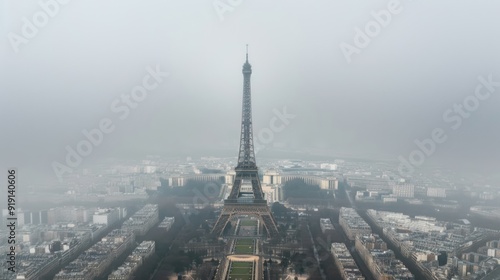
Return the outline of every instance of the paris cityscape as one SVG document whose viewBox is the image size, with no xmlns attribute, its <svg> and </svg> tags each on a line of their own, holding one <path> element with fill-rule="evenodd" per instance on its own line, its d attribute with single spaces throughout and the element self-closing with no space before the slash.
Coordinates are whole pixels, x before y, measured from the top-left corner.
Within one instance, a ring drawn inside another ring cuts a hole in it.
<svg viewBox="0 0 500 280">
<path fill-rule="evenodd" d="M 226 0 L 185 2 L 161 1 L 142 3 L 127 0 L 105 3 L 61 0 L 17 1 L 0 0 L 0 33 L 5 34 L 0 50 L 0 91 L 4 100 L 0 111 L 2 182 L 0 234 L 1 267 L 0 280 L 370 280 L 500 280 L 500 171 L 498 92 L 500 88 L 498 41 L 492 34 L 498 24 L 498 3 L 415 2 L 410 0 L 378 0 L 371 3 L 299 3 L 272 3 Z"/>
</svg>

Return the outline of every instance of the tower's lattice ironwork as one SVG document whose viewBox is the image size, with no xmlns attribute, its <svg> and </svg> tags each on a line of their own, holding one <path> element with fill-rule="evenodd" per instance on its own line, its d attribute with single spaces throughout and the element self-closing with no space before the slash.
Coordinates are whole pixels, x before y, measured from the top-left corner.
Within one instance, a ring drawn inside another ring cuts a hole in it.
<svg viewBox="0 0 500 280">
<path fill-rule="evenodd" d="M 235 169 L 235 176 L 231 192 L 227 199 L 224 202 L 224 207 L 212 231 L 215 235 L 221 235 L 228 223 L 234 215 L 251 215 L 259 217 L 266 230 L 269 237 L 274 237 L 278 235 L 278 230 L 274 219 L 264 197 L 258 174 L 258 169 L 256 164 L 253 140 L 253 135 L 251 103 L 251 91 L 250 78 L 252 73 L 252 69 L 248 59 L 248 46 L 247 48 L 246 59 L 242 71 L 244 79 L 243 88 L 242 118 L 239 153 L 237 165 Z M 245 191 L 240 187 L 247 182 L 251 187 L 252 192 Z"/>
</svg>

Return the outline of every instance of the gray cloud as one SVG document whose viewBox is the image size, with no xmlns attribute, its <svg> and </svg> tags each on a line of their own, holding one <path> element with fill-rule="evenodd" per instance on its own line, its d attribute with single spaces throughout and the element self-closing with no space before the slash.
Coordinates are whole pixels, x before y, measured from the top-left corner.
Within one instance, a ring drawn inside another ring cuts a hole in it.
<svg viewBox="0 0 500 280">
<path fill-rule="evenodd" d="M 273 109 L 285 106 L 298 117 L 274 139 L 291 150 L 323 149 L 335 154 L 367 155 L 395 159 L 400 154 L 406 154 L 415 148 L 413 140 L 428 137 L 433 128 L 443 126 L 442 114 L 448 108 L 473 92 L 479 76 L 493 75 L 500 81 L 500 41 L 496 35 L 500 20 L 496 13 L 500 6 L 497 1 L 483 1 L 479 4 L 467 1 L 401 1 L 404 10 L 358 55 L 348 64 L 339 47 L 340 42 L 352 42 L 356 27 L 362 27 L 372 19 L 371 12 L 385 8 L 389 1 L 347 2 L 317 1 L 313 3 L 300 1 L 244 1 L 220 20 L 210 1 L 106 1 L 70 1 L 16 54 L 11 47 L 7 34 L 11 32 L 21 33 L 23 16 L 28 18 L 41 9 L 33 1 L 5 1 L 1 2 L 0 30 L 2 34 L 0 47 L 1 145 L 2 165 L 28 169 L 38 176 L 54 177 L 50 162 L 64 158 L 66 145 L 75 145 L 81 138 L 81 130 L 92 128 L 102 118 L 113 114 L 109 108 L 111 101 L 141 82 L 146 66 L 159 64 L 172 75 L 125 121 L 87 158 L 89 162 L 109 155 L 138 156 L 150 153 L 189 155 L 222 153 L 236 156 L 240 118 L 242 81 L 241 68 L 246 43 L 250 43 L 250 61 L 253 66 L 252 87 L 255 130 L 267 127 Z M 491 170 L 498 163 L 500 91 L 480 107 L 458 131 L 449 133 L 449 141 L 440 146 L 431 160 L 467 168 Z M 267 156 L 265 150 L 258 156 Z"/>
</svg>

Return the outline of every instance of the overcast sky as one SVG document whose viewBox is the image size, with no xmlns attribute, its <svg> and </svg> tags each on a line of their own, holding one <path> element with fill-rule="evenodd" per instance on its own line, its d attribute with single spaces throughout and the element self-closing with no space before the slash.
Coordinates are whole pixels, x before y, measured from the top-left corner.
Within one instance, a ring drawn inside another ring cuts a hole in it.
<svg viewBox="0 0 500 280">
<path fill-rule="evenodd" d="M 456 104 L 473 95 L 481 76 L 500 82 L 500 40 L 498 36 L 500 1 L 418 1 L 402 0 L 388 23 L 348 60 L 340 47 L 343 42 L 355 47 L 356 28 L 364 29 L 374 18 L 372 13 L 388 9 L 388 0 L 356 1 L 275 1 L 197 0 L 187 1 L 73 0 L 59 7 L 43 26 L 23 35 L 23 28 L 43 11 L 36 0 L 0 0 L 0 117 L 0 154 L 2 168 L 15 166 L 37 176 L 55 178 L 51 164 L 55 161 L 64 163 L 67 145 L 74 147 L 84 138 L 81 130 L 97 128 L 103 118 L 111 119 L 116 130 L 105 135 L 102 143 L 83 159 L 84 164 L 109 156 L 139 157 L 149 154 L 184 156 L 192 155 L 237 156 L 241 115 L 242 78 L 241 69 L 245 56 L 245 44 L 249 44 L 252 73 L 253 118 L 255 135 L 268 127 L 276 109 L 296 115 L 282 131 L 275 133 L 271 145 L 281 149 L 315 152 L 336 155 L 395 159 L 400 155 L 407 158 L 411 151 L 417 149 L 414 140 L 429 138 L 434 128 L 442 128 L 448 138 L 425 160 L 449 164 L 457 167 L 494 173 L 500 165 L 500 87 L 486 99 L 479 101 L 479 107 L 455 130 L 450 127 L 457 122 L 445 121 L 442 115 Z M 113 102 L 142 83 L 149 67 L 154 67 L 171 74 L 123 119 L 111 109 Z M 215 9 L 214 2 L 221 9 L 235 5 L 226 11 Z M 268 152 L 263 150 L 258 156 L 265 157 Z"/>
</svg>

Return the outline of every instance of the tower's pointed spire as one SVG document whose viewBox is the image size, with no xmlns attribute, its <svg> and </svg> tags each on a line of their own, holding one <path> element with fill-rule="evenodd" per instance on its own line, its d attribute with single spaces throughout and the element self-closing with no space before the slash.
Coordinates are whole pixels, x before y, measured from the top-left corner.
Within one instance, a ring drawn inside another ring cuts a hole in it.
<svg viewBox="0 0 500 280">
<path fill-rule="evenodd" d="M 243 65 L 243 74 L 251 74 L 252 72 L 251 65 L 248 60 L 248 44 L 246 44 L 246 61 Z"/>
</svg>

